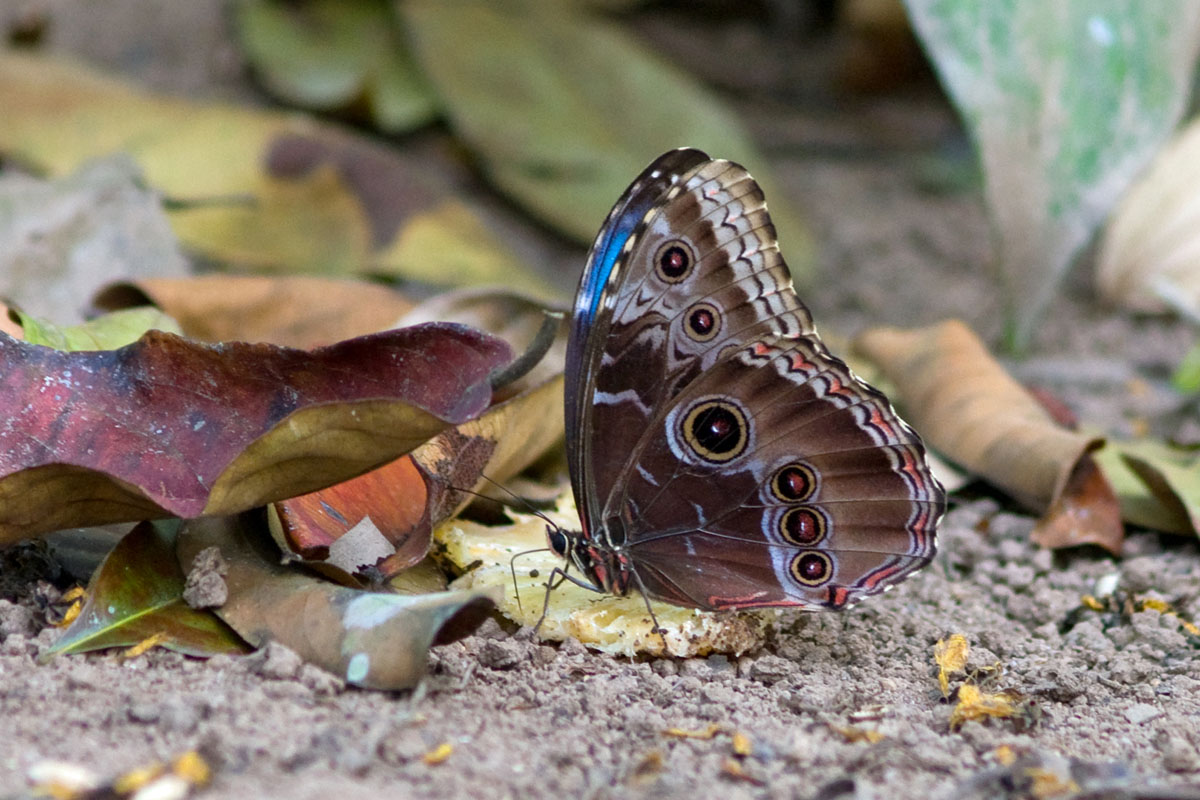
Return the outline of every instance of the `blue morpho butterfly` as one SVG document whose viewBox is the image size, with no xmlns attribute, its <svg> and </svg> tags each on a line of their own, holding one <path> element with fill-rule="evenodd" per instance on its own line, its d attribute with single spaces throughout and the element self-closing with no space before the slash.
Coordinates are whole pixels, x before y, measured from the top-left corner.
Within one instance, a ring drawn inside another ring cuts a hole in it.
<svg viewBox="0 0 1200 800">
<path fill-rule="evenodd" d="M 899 582 L 928 563 L 935 554 L 935 531 L 945 506 L 944 490 L 930 471 L 920 437 L 896 415 L 888 400 L 827 350 L 795 292 L 758 184 L 741 166 L 690 148 L 662 154 L 633 182 L 613 208 L 595 240 L 579 285 L 571 324 L 566 365 L 566 435 L 571 478 L 583 530 L 548 529 L 550 547 L 582 573 L 568 578 L 597 591 L 623 595 L 636 588 L 646 597 L 707 610 L 768 607 L 843 608 Z"/>
</svg>

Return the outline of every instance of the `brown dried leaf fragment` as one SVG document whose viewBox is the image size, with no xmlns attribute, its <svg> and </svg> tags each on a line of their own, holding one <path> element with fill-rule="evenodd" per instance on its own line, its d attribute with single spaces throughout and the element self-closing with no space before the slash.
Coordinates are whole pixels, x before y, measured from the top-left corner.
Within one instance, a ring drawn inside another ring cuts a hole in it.
<svg viewBox="0 0 1200 800">
<path fill-rule="evenodd" d="M 1091 454 L 1104 440 L 1064 429 L 1054 421 L 1047 411 L 995 361 L 975 334 L 962 321 L 952 320 L 928 328 L 907 330 L 884 328 L 870 329 L 859 336 L 854 345 L 880 367 L 896 388 L 894 398 L 906 409 L 906 415 L 930 445 L 945 456 L 1005 491 L 1023 504 L 1044 514 L 1034 540 L 1046 547 L 1063 547 L 1092 542 L 1119 554 L 1124 534 L 1118 502 L 1110 485 L 1094 465 Z"/>
</svg>

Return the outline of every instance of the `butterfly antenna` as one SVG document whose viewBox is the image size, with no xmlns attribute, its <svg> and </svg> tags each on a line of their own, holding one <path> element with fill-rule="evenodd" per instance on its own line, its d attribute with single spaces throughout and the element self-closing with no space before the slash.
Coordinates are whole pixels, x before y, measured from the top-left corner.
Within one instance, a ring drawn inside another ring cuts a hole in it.
<svg viewBox="0 0 1200 800">
<path fill-rule="evenodd" d="M 553 526 L 557 529 L 558 527 L 549 517 L 530 503 L 527 499 L 520 496 L 513 492 L 502 484 L 481 473 L 481 478 L 507 494 L 516 501 L 525 507 L 529 513 L 539 517 L 548 524 Z M 479 493 L 466 490 L 459 490 L 498 502 L 495 498 L 485 496 Z"/>
<path fill-rule="evenodd" d="M 556 530 L 560 527 L 544 513 L 535 507 L 524 498 L 518 495 L 499 482 L 495 481 L 485 474 L 480 473 L 481 478 L 508 495 L 527 509 L 532 514 L 541 519 Z M 551 548 L 536 548 L 514 554 L 510 559 L 510 568 L 514 589 L 514 593 L 518 606 L 519 611 L 523 614 L 523 606 L 515 569 L 515 558 L 530 554 L 545 551 Z M 449 490 L 471 495 L 484 499 L 500 502 L 494 498 L 473 490 L 449 486 Z M 544 619 L 546 609 L 544 609 L 542 619 Z M 545 604 L 548 609 L 548 596 Z M 538 625 L 543 621 L 540 619 Z"/>
</svg>

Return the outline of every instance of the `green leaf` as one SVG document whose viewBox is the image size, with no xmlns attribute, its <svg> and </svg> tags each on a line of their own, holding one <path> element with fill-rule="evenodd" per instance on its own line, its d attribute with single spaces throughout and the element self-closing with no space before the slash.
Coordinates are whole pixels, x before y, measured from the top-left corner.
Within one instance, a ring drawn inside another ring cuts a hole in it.
<svg viewBox="0 0 1200 800">
<path fill-rule="evenodd" d="M 136 341 L 149 330 L 158 330 L 183 335 L 177 322 L 157 308 L 149 307 L 140 307 L 108 313 L 82 324 L 68 327 L 59 326 L 46 320 L 42 320 L 15 309 L 9 312 L 22 326 L 24 340 L 32 344 L 43 345 L 66 351 L 106 350 L 119 348 Z"/>
<path fill-rule="evenodd" d="M 399 35 L 387 0 L 311 0 L 301 3 L 272 0 L 245 0 L 236 5 L 236 21 L 242 45 L 265 85 L 279 97 L 307 108 L 330 110 L 345 108 L 362 99 L 368 104 L 374 123 L 388 133 L 403 132 L 433 121 L 437 111 L 434 97 L 414 65 Z"/>
<path fill-rule="evenodd" d="M 738 161 L 755 173 L 766 194 L 783 249 L 797 278 L 809 270 L 809 237 L 770 178 L 769 165 L 757 151 L 738 116 L 692 78 L 628 38 L 619 29 L 570 4 L 546 0 L 406 0 L 396 5 L 410 32 L 416 58 L 439 95 L 455 133 L 478 155 L 487 174 L 498 186 L 547 223 L 582 242 L 589 243 L 611 207 L 634 177 L 661 152 L 681 146 L 700 147 L 714 156 Z"/>
<path fill-rule="evenodd" d="M 1161 531 L 1186 535 L 1200 535 L 1200 452 L 1171 446 L 1161 441 L 1144 439 L 1131 441 L 1109 441 L 1093 455 L 1118 495 L 1122 517 L 1126 522 Z"/>
<path fill-rule="evenodd" d="M 216 546 L 229 567 L 225 581 L 230 595 L 216 612 L 251 643 L 259 647 L 271 639 L 289 647 L 307 661 L 343 677 L 349 683 L 367 688 L 401 689 L 414 687 L 425 674 L 429 647 L 446 632 L 443 628 L 453 623 L 456 634 L 474 628 L 495 605 L 491 591 L 455 591 L 408 595 L 363 591 L 340 586 L 279 564 L 279 553 L 270 542 L 265 526 L 256 526 L 245 517 L 204 518 L 187 523 L 179 541 L 179 562 L 189 564 L 199 551 Z"/>
<path fill-rule="evenodd" d="M 1007 306 L 1010 346 L 1025 347 L 1072 261 L 1130 183 L 1167 138 L 1185 109 L 1200 32 L 1200 5 L 1182 0 L 1146 3 L 1135 0 L 1074 0 L 1049 4 L 1041 0 L 905 0 L 909 14 L 948 91 L 973 136 L 984 172 L 986 197 L 998 239 L 999 272 Z"/>
<path fill-rule="evenodd" d="M 87 599 L 80 613 L 56 643 L 42 656 L 45 661 L 61 653 L 79 653 L 108 648 L 132 646 L 152 636 L 166 636 L 159 644 L 168 649 L 195 656 L 246 652 L 245 644 L 233 631 L 212 613 L 192 609 L 182 599 L 185 579 L 175 554 L 175 541 L 179 520 L 138 524 L 117 544 L 97 570 L 88 586 Z"/>
<path fill-rule="evenodd" d="M 1176 369 L 1172 377 L 1172 382 L 1178 391 L 1189 394 L 1200 393 L 1200 343 L 1187 352 Z"/>
</svg>

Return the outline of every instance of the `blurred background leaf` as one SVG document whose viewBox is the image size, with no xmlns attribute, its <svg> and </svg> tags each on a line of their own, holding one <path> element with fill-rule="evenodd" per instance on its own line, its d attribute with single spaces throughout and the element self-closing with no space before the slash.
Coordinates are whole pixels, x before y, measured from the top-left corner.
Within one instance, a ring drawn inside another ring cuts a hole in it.
<svg viewBox="0 0 1200 800">
<path fill-rule="evenodd" d="M 1168 137 L 1185 110 L 1200 38 L 1200 5 L 1182 0 L 1147 3 L 1131 0 L 1048 3 L 1031 0 L 905 0 L 910 17 L 945 86 L 974 139 L 985 178 L 985 194 L 998 242 L 998 274 L 1006 308 L 1008 345 L 1023 350 L 1052 300 L 1070 264 L 1130 183 Z"/>
<path fill-rule="evenodd" d="M 660 153 L 681 146 L 692 146 L 745 165 L 763 185 L 784 252 L 798 281 L 808 273 L 811 259 L 809 238 L 737 115 L 695 79 L 630 39 L 621 29 L 574 5 L 542 0 L 407 0 L 396 4 L 412 41 L 416 58 L 441 99 L 451 128 L 478 160 L 485 175 L 537 217 L 581 242 L 590 243 L 605 215 L 633 177 Z"/>
<path fill-rule="evenodd" d="M 237 26 L 242 45 L 266 88 L 285 101 L 316 110 L 344 110 L 363 113 L 375 126 L 387 133 L 404 132 L 431 122 L 437 114 L 436 100 L 403 46 L 387 0 L 316 0 L 304 3 L 246 0 L 235 5 Z"/>
<path fill-rule="evenodd" d="M 0 50 L 0 152 L 38 171 L 57 176 L 76 170 L 85 161 L 120 150 L 134 157 L 149 184 L 172 199 L 170 220 L 176 234 L 190 251 L 233 269 L 334 275 L 364 273 L 414 279 L 445 285 L 497 282 L 545 293 L 545 284 L 482 220 L 470 202 L 455 194 L 448 182 L 391 149 L 326 124 L 286 114 L 218 104 L 203 104 L 151 94 L 72 63 Z"/>
</svg>

